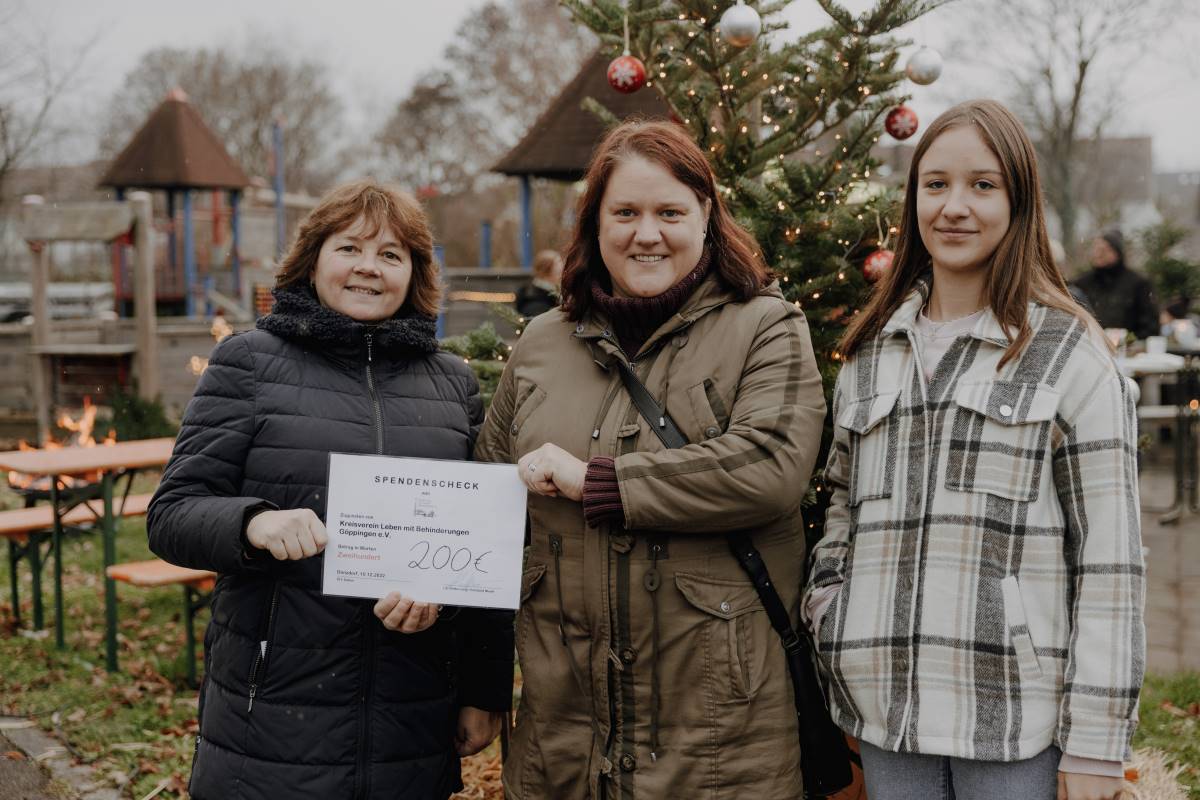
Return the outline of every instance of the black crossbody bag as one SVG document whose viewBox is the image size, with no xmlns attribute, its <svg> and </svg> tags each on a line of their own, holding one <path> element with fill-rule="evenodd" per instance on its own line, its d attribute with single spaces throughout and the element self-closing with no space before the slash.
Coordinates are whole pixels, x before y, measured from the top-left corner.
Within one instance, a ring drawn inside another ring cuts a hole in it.
<svg viewBox="0 0 1200 800">
<path fill-rule="evenodd" d="M 793 686 L 800 744 L 802 777 L 805 797 L 813 800 L 831 795 L 849 786 L 852 781 L 850 754 L 844 734 L 832 721 L 820 684 L 808 639 L 794 630 L 784 605 L 773 585 L 764 561 L 746 533 L 737 532 L 726 534 L 730 549 L 753 583 L 772 626 L 782 641 Z M 665 410 L 660 406 L 628 365 L 618 360 L 621 378 L 635 406 L 657 436 L 667 448 L 679 448 L 689 443 Z"/>
</svg>

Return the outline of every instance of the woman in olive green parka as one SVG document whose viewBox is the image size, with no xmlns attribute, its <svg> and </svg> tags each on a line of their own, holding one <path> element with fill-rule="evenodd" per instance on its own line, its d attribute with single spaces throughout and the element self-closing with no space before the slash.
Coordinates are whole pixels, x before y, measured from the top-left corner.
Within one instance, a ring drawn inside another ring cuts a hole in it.
<svg viewBox="0 0 1200 800">
<path fill-rule="evenodd" d="M 634 122 L 614 129 L 596 150 L 563 278 L 563 306 L 530 321 L 499 384 L 475 453 L 480 460 L 515 463 L 530 490 L 531 545 L 524 573 L 516 642 L 525 685 L 503 781 L 509 798 L 796 798 L 802 796 L 796 718 L 783 649 L 751 583 L 729 550 L 727 532 L 749 532 L 796 623 L 804 550 L 800 506 L 817 455 L 825 405 L 805 319 L 772 281 L 752 238 L 735 224 L 719 200 L 710 166 L 680 125 Z M 689 440 L 688 446 L 668 451 L 639 414 L 620 380 L 618 362 L 628 363 Z"/>
</svg>

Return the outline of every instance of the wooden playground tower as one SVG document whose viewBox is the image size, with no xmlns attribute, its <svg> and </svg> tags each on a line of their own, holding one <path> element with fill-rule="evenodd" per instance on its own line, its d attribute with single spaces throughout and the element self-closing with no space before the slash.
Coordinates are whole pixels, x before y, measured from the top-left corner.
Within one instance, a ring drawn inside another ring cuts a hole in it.
<svg viewBox="0 0 1200 800">
<path fill-rule="evenodd" d="M 231 245 L 229 253 L 234 296 L 240 292 L 241 194 L 250 182 L 241 167 L 229 154 L 220 140 L 203 121 L 182 90 L 177 88 L 171 91 L 113 161 L 99 182 L 100 186 L 114 188 L 119 201 L 129 189 L 165 192 L 168 240 L 166 269 L 159 282 L 158 299 L 168 299 L 171 292 L 181 292 L 186 317 L 194 317 L 204 308 L 208 295 L 197 267 L 193 217 L 193 194 L 198 191 L 213 192 L 213 242 L 220 245 L 222 238 L 220 199 L 223 191 L 228 193 Z M 114 295 L 121 299 L 126 267 L 120 248 L 114 248 L 113 267 Z M 180 248 L 176 228 L 176 202 L 182 203 L 182 281 L 179 277 Z"/>
<path fill-rule="evenodd" d="M 155 299 L 155 275 L 151 236 L 153 225 L 151 198 L 147 192 L 134 192 L 128 200 L 115 203 L 90 203 L 45 205 L 37 198 L 27 198 L 22 211 L 22 232 L 34 255 L 31 283 L 31 307 L 33 323 L 31 333 L 31 385 L 38 429 L 39 444 L 45 444 L 51 431 L 51 365 L 54 357 L 66 355 L 113 357 L 132 354 L 138 379 L 138 392 L 142 398 L 154 399 L 159 393 Z M 99 242 L 111 244 L 124 238 L 133 241 L 133 267 L 135 275 L 135 344 L 73 344 L 53 342 L 47 292 L 50 273 L 50 244 L 54 242 Z"/>
<path fill-rule="evenodd" d="M 34 254 L 32 275 L 31 386 L 40 442 L 45 444 L 50 433 L 55 366 L 68 358 L 125 364 L 132 360 L 139 397 L 154 400 L 161 390 L 158 359 L 157 314 L 162 278 L 175 279 L 179 270 L 179 249 L 175 228 L 176 197 L 182 197 L 182 296 L 187 316 L 193 318 L 212 296 L 198 275 L 193 238 L 192 197 L 194 191 L 228 192 L 230 209 L 231 261 L 234 295 L 239 293 L 240 196 L 250 181 L 179 89 L 172 90 L 111 164 L 99 184 L 116 189 L 117 202 L 45 205 L 36 197 L 27 198 L 22 211 L 22 233 Z M 53 336 L 47 291 L 51 272 L 50 246 L 53 242 L 103 242 L 112 248 L 114 292 L 120 312 L 122 287 L 131 277 L 134 343 L 81 343 L 64 341 Z M 165 191 L 168 220 L 167 264 L 162 274 L 156 268 L 153 206 L 149 190 Z"/>
</svg>

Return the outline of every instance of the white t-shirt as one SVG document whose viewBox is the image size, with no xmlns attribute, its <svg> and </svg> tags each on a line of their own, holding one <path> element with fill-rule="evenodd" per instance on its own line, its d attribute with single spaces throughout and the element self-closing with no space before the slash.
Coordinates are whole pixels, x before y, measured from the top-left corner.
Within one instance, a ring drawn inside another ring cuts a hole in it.
<svg viewBox="0 0 1200 800">
<path fill-rule="evenodd" d="M 936 322 L 928 318 L 924 309 L 917 317 L 915 326 L 917 335 L 916 340 L 925 379 L 930 380 L 938 364 L 956 339 L 970 333 L 987 310 L 981 309 L 968 316 L 942 322 Z"/>
</svg>

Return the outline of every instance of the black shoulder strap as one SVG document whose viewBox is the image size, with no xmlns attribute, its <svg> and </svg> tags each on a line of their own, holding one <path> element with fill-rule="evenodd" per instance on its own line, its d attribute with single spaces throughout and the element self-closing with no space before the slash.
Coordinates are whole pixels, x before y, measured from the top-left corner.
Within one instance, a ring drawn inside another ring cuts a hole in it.
<svg viewBox="0 0 1200 800">
<path fill-rule="evenodd" d="M 796 634 L 784 605 L 772 582 L 761 555 L 743 531 L 726 534 L 727 541 L 735 557 L 752 582 L 771 623 L 782 642 L 792 682 L 801 753 L 801 769 L 805 798 L 824 798 L 837 793 L 853 782 L 846 739 L 831 718 L 822 691 L 807 637 Z M 639 412 L 666 447 L 673 449 L 688 443 L 665 409 L 659 405 L 627 364 L 617 361 L 623 383 Z"/>
<path fill-rule="evenodd" d="M 773 585 L 761 555 L 753 545 L 748 535 L 742 532 L 726 534 L 731 550 L 753 583 L 772 625 L 782 640 L 785 649 L 792 651 L 805 646 L 804 639 L 796 634 L 784 605 Z M 684 446 L 689 442 L 664 408 L 660 406 L 636 375 L 630 366 L 618 359 L 617 363 L 623 383 L 638 411 L 665 446 L 672 449 Z"/>
<path fill-rule="evenodd" d="M 638 378 L 631 367 L 622 360 L 616 359 L 621 377 L 627 391 L 639 412 L 665 446 L 670 449 L 679 448 L 689 443 L 686 437 L 682 434 L 665 409 L 661 407 Z"/>
</svg>

